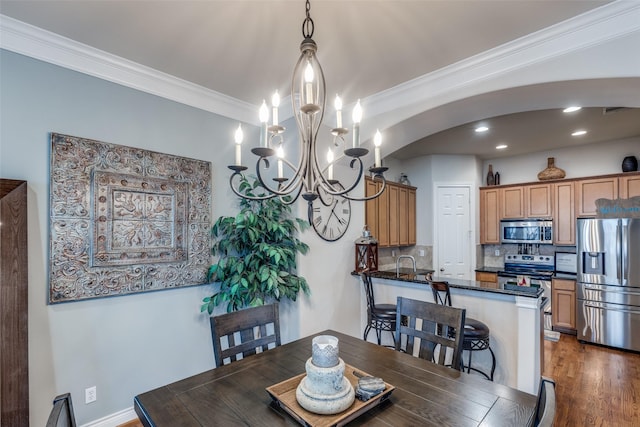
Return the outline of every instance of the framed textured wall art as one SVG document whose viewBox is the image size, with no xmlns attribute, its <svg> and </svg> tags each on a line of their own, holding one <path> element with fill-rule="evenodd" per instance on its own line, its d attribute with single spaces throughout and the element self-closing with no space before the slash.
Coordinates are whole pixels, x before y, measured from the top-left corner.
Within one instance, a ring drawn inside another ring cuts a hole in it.
<svg viewBox="0 0 640 427">
<path fill-rule="evenodd" d="M 49 303 L 57 303 L 205 284 L 210 260 L 211 164 L 207 162 L 71 136 L 51 133 Z"/>
</svg>

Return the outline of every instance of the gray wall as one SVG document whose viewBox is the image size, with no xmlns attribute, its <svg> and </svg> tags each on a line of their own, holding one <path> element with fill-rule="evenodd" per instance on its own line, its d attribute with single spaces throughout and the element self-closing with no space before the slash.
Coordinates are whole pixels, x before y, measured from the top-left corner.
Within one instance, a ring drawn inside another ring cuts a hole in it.
<svg viewBox="0 0 640 427">
<path fill-rule="evenodd" d="M 226 166 L 234 161 L 233 135 L 238 123 L 213 114 L 0 49 L 0 177 L 28 180 L 29 307 L 30 414 L 32 426 L 44 426 L 54 396 L 68 391 L 72 394 L 77 420 L 80 425 L 130 409 L 135 395 L 214 367 L 208 318 L 199 311 L 202 298 L 214 292 L 211 285 L 47 306 L 48 219 L 50 131 L 193 158 L 212 162 L 213 181 L 212 219 L 237 212 L 237 199 L 228 187 L 229 171 Z M 353 217 L 347 235 L 338 242 L 327 244 L 308 229 L 301 237 L 310 247 L 310 253 L 298 259 L 298 272 L 308 280 L 313 295 L 299 298 L 296 302 L 282 301 L 280 311 L 283 341 L 287 342 L 329 328 L 356 336 L 361 334 L 360 284 L 348 274 L 353 268 L 354 242 L 364 225 L 362 203 L 352 203 Z M 243 161 L 251 160 L 251 141 L 258 141 L 257 130 L 243 123 L 247 143 L 243 145 Z M 84 405 L 84 388 L 96 385 L 98 401 Z M 299 201 L 297 215 L 306 219 L 306 205 Z"/>
</svg>

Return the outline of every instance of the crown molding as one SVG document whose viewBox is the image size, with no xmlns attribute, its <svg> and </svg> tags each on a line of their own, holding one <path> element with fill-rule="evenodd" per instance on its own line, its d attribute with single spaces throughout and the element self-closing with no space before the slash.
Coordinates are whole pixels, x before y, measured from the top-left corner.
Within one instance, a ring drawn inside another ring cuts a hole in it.
<svg viewBox="0 0 640 427">
<path fill-rule="evenodd" d="M 460 91 L 472 87 L 482 87 L 483 83 L 571 52 L 599 45 L 640 31 L 640 2 L 618 0 L 539 31 L 525 36 L 373 95 L 362 100 L 368 111 L 367 115 L 376 116 L 390 113 L 394 117 L 391 121 L 397 123 L 427 109 L 455 100 Z M 252 124 L 258 124 L 256 106 L 72 40 L 0 14 L 0 48 L 8 50 L 184 104 L 236 120 Z M 281 111 L 283 121 L 291 117 L 291 111 Z"/>
<path fill-rule="evenodd" d="M 455 95 L 459 90 L 472 87 L 481 88 L 485 82 L 507 76 L 536 64 L 540 64 L 563 55 L 607 43 L 640 32 L 640 2 L 619 0 L 567 20 L 437 70 L 368 97 L 362 102 L 367 104 L 367 112 L 373 115 L 386 114 L 400 107 L 416 111 L 403 113 L 411 117 L 415 113 L 459 99 Z"/>
<path fill-rule="evenodd" d="M 257 123 L 256 107 L 253 105 L 173 76 L 94 48 L 59 35 L 0 14 L 0 48 L 4 49 L 115 83 L 233 119 L 249 123 Z"/>
</svg>

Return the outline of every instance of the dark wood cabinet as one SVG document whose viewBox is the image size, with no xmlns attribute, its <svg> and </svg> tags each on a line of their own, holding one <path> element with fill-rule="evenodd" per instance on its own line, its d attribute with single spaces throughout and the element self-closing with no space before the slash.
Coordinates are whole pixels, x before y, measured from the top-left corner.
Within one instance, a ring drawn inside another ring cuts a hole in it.
<svg viewBox="0 0 640 427">
<path fill-rule="evenodd" d="M 2 318 L 0 326 L 0 426 L 29 427 L 28 340 L 28 316 L 27 303 L 28 299 L 27 230 L 27 183 L 23 181 L 0 179 L 0 314 Z"/>
</svg>

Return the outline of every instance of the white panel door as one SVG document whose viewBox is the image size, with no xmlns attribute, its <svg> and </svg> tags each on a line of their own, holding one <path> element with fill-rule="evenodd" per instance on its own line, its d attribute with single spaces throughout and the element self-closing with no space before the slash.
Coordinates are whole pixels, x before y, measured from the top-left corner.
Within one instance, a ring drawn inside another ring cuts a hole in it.
<svg viewBox="0 0 640 427">
<path fill-rule="evenodd" d="M 435 248 L 436 256 L 435 275 L 443 277 L 450 277 L 471 280 L 471 251 L 472 247 L 471 236 L 470 199 L 470 188 L 466 186 L 439 186 L 436 191 L 435 240 Z"/>
</svg>

